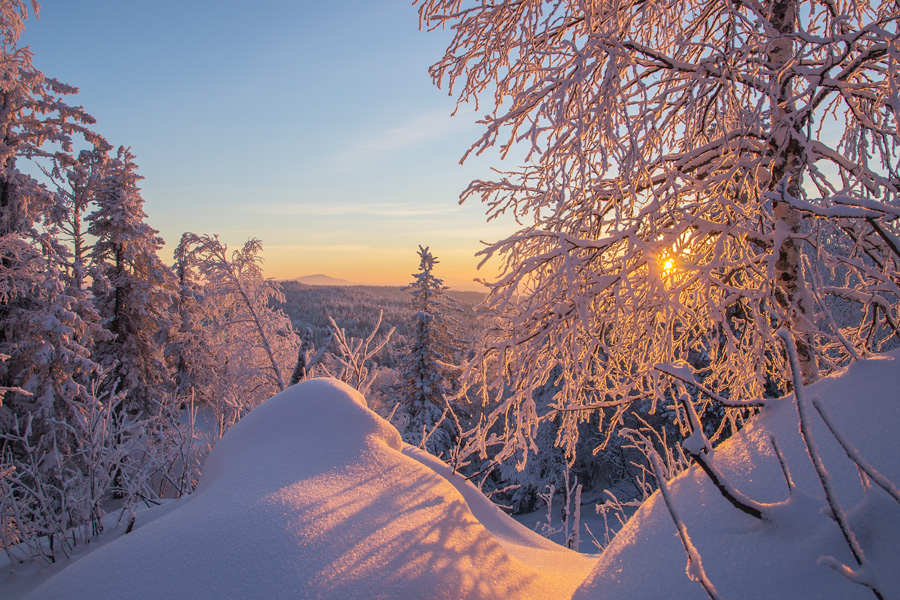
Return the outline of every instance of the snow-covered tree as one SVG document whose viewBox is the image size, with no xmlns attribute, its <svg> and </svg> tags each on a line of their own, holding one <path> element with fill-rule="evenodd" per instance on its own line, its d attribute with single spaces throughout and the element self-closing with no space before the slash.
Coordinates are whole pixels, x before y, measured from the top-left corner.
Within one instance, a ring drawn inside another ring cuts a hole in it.
<svg viewBox="0 0 900 600">
<path fill-rule="evenodd" d="M 201 403 L 212 402 L 221 391 L 218 363 L 204 318 L 204 305 L 206 301 L 206 294 L 202 281 L 195 264 L 195 257 L 192 251 L 193 234 L 184 234 L 175 250 L 173 269 L 177 282 L 176 309 L 179 316 L 179 327 L 170 340 L 169 352 L 175 365 L 176 395 L 184 400 L 191 399 Z"/>
<path fill-rule="evenodd" d="M 68 250 L 56 240 L 59 225 L 66 217 L 66 208 L 59 198 L 19 169 L 17 161 L 41 158 L 57 163 L 71 152 L 73 134 L 96 144 L 101 139 L 87 128 L 94 120 L 80 109 L 67 106 L 61 97 L 77 90 L 47 77 L 33 66 L 30 49 L 17 47 L 30 4 L 19 1 L 0 2 L 0 177 L 0 352 L 9 358 L 0 365 L 0 385 L 27 391 L 8 395 L 0 409 L 0 431 L 10 431 L 16 419 L 31 414 L 37 419 L 32 430 L 36 441 L 70 417 L 74 407 L 84 396 L 89 377 L 96 367 L 90 358 L 91 343 L 97 333 L 85 295 L 66 275 Z M 60 444 L 66 445 L 68 434 L 61 433 Z M 38 4 L 30 3 L 36 13 Z"/>
<path fill-rule="evenodd" d="M 86 218 L 90 208 L 94 204 L 104 177 L 104 170 L 109 163 L 108 153 L 111 147 L 99 137 L 93 150 L 81 150 L 75 158 L 64 155 L 58 156 L 53 168 L 45 172 L 56 184 L 58 197 L 65 210 L 65 216 L 62 221 L 61 229 L 71 245 L 72 258 L 69 270 L 78 288 L 84 287 L 92 245 L 87 236 Z"/>
<path fill-rule="evenodd" d="M 231 251 L 214 236 L 186 233 L 181 242 L 197 271 L 203 289 L 202 318 L 206 347 L 204 351 L 213 352 L 220 389 L 218 400 L 232 409 L 233 415 L 227 421 L 234 422 L 245 411 L 286 387 L 298 353 L 299 340 L 292 328 L 290 320 L 281 310 L 273 307 L 272 303 L 283 302 L 284 298 L 278 283 L 264 277 L 261 267 L 262 243 L 257 239 L 251 239 L 240 249 Z"/>
<path fill-rule="evenodd" d="M 413 331 L 402 367 L 399 394 L 399 407 L 395 416 L 404 439 L 408 444 L 419 445 L 426 439 L 424 447 L 436 456 L 449 452 L 455 445 L 461 433 L 458 427 L 459 407 L 449 401 L 456 388 L 455 364 L 458 360 L 450 329 L 449 299 L 445 294 L 447 287 L 432 271 L 438 262 L 427 247 L 420 246 L 418 253 L 420 259 L 419 270 L 414 276 L 414 281 L 405 288 L 411 295 L 411 307 L 414 312 Z"/>
<path fill-rule="evenodd" d="M 481 252 L 485 259 L 498 259 L 504 273 L 490 285 L 489 307 L 502 311 L 506 322 L 475 367 L 500 399 L 486 426 L 514 414 L 514 432 L 499 451 L 505 457 L 530 444 L 539 419 L 532 396 L 557 371 L 558 392 L 550 414 L 561 413 L 570 446 L 578 424 L 599 408 L 613 409 L 612 424 L 639 399 L 661 400 L 676 381 L 656 368 L 661 363 L 689 360 L 707 387 L 739 402 L 790 388 L 782 343 L 772 333 L 782 326 L 793 332 L 805 381 L 897 340 L 900 254 L 898 231 L 900 177 L 898 8 L 895 2 L 815 2 L 811 0 L 696 1 L 525 0 L 519 1 L 417 0 L 423 25 L 451 27 L 455 37 L 431 73 L 463 102 L 488 98 L 494 109 L 483 118 L 484 134 L 469 151 L 479 153 L 495 145 L 505 154 L 517 144 L 527 151 L 525 165 L 495 181 L 474 181 L 463 195 L 487 202 L 489 219 L 510 213 L 523 228 Z M 850 306 L 838 319 L 832 308 Z"/>
<path fill-rule="evenodd" d="M 92 253 L 92 288 L 95 304 L 105 327 L 115 337 L 98 345 L 96 355 L 98 363 L 110 369 L 105 392 L 113 396 L 123 392 L 126 397 L 124 408 L 130 411 L 154 412 L 154 404 L 173 392 L 174 386 L 171 369 L 165 355 L 168 339 L 177 326 L 177 313 L 173 313 L 175 286 L 174 276 L 158 255 L 163 243 L 157 232 L 145 222 L 146 216 L 138 183 L 140 179 L 134 157 L 128 149 L 121 147 L 107 169 L 96 198 L 97 209 L 88 216 L 89 233 L 96 238 Z"/>
<path fill-rule="evenodd" d="M 94 357 L 95 344 L 109 339 L 82 283 L 84 250 L 81 223 L 83 204 L 76 206 L 64 194 L 52 192 L 20 169 L 20 162 L 31 161 L 32 172 L 40 170 L 58 180 L 74 175 L 73 138 L 78 138 L 105 154 L 105 141 L 88 128 L 94 120 L 81 109 L 68 106 L 61 98 L 77 90 L 49 78 L 33 67 L 30 49 L 16 47 L 30 6 L 37 13 L 37 2 L 0 1 L 0 234 L 0 356 L 0 388 L 7 392 L 0 402 L 0 472 L 4 473 L 0 494 L 0 544 L 9 552 L 13 543 L 51 557 L 56 543 L 69 538 L 72 528 L 99 516 L 98 507 L 109 488 L 97 484 L 94 474 L 112 475 L 109 462 L 93 453 L 89 417 L 110 408 L 99 403 L 94 385 L 101 371 Z M 64 242 L 66 233 L 72 236 L 75 255 Z M 134 447 L 117 450 L 120 457 L 134 454 Z M 110 440 L 122 440 L 120 429 Z M 76 222 L 78 228 L 65 230 Z"/>
</svg>

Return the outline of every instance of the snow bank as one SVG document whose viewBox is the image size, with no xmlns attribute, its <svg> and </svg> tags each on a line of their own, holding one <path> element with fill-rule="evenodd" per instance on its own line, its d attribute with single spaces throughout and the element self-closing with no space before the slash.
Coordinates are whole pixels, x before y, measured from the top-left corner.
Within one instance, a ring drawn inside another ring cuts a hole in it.
<svg viewBox="0 0 900 600">
<path fill-rule="evenodd" d="M 244 598 L 569 598 L 597 561 L 555 546 L 507 517 L 458 476 L 452 476 L 441 462 L 403 444 L 395 428 L 366 408 L 364 397 L 336 380 L 314 380 L 298 384 L 263 403 L 228 432 L 209 455 L 198 491 L 149 521 L 139 516 L 135 530 L 77 560 L 32 592 L 31 599 Z"/>
<path fill-rule="evenodd" d="M 742 432 L 716 449 L 715 462 L 732 484 L 749 497 L 761 502 L 778 503 L 788 499 L 788 489 L 768 437 L 773 434 L 787 461 L 798 490 L 789 502 L 770 508 L 771 522 L 761 522 L 739 511 L 722 498 L 696 466 L 670 483 L 676 507 L 686 525 L 689 536 L 700 552 L 705 570 L 721 596 L 727 599 L 873 599 L 869 589 L 853 584 L 818 561 L 828 555 L 856 567 L 835 521 L 828 517 L 824 493 L 803 445 L 792 396 L 774 402 Z M 594 572 L 573 597 L 579 599 L 708 598 L 701 585 L 686 578 L 686 556 L 662 499 L 656 493 L 637 511 L 605 551 Z M 806 390 L 808 398 L 819 396 L 828 414 L 865 460 L 893 482 L 900 482 L 900 376 L 899 353 L 890 357 L 858 362 L 841 375 L 824 379 Z M 814 437 L 863 550 L 873 564 L 885 596 L 900 599 L 900 506 L 878 487 L 865 492 L 858 471 L 811 408 Z"/>
</svg>

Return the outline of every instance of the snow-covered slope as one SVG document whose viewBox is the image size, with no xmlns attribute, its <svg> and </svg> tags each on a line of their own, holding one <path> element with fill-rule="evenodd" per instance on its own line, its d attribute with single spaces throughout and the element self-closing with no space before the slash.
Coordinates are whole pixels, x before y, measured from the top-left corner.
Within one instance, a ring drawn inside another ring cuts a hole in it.
<svg viewBox="0 0 900 600">
<path fill-rule="evenodd" d="M 335 380 L 312 380 L 297 385 L 263 403 L 227 433 L 209 456 L 198 491 L 147 523 L 138 518 L 135 530 L 91 553 L 54 575 L 27 597 L 36 599 L 239 598 L 493 598 L 567 598 L 589 573 L 597 560 L 557 547 L 507 517 L 461 478 L 452 476 L 439 461 L 403 445 L 395 428 L 367 409 L 362 395 Z"/>
<path fill-rule="evenodd" d="M 736 488 L 754 500 L 773 504 L 788 499 L 788 488 L 768 437 L 773 434 L 787 461 L 798 490 L 786 504 L 770 508 L 771 522 L 762 522 L 743 514 L 726 502 L 696 466 L 670 483 L 676 507 L 687 526 L 688 534 L 701 554 L 706 572 L 720 595 L 728 600 L 753 599 L 874 599 L 872 591 L 850 582 L 817 561 L 823 556 L 833 556 L 848 565 L 856 566 L 836 523 L 827 514 L 825 495 L 804 448 L 792 396 L 774 402 L 742 432 L 716 449 L 716 462 Z M 686 556 L 663 500 L 656 494 L 647 501 L 617 535 L 587 582 L 574 595 L 579 599 L 708 598 L 701 585 L 686 578 Z M 825 379 L 805 390 L 808 398 L 819 396 L 826 411 L 867 462 L 896 484 L 900 479 L 900 355 L 857 363 L 840 376 Z M 859 472 L 825 427 L 819 415 L 812 411 L 813 434 L 841 503 L 887 597 L 900 599 L 900 506 L 877 486 L 865 494 Z"/>
<path fill-rule="evenodd" d="M 368 410 L 361 395 L 334 380 L 313 380 L 294 387 L 262 404 L 225 436 L 210 455 L 199 490 L 191 497 L 139 515 L 136 529 L 65 567 L 28 596 L 35 599 L 84 598 L 519 598 L 603 600 L 707 597 L 700 585 L 686 578 L 686 558 L 666 506 L 656 494 L 645 503 L 598 560 L 557 547 L 510 519 L 435 458 L 402 444 L 395 429 Z M 716 450 L 715 462 L 735 487 L 755 501 L 771 503 L 765 523 L 745 515 L 726 502 L 695 467 L 669 484 L 677 507 L 717 591 L 726 599 L 873 599 L 870 591 L 849 581 L 818 562 L 823 555 L 854 565 L 835 522 L 828 516 L 823 491 L 803 447 L 792 397 L 772 402 L 747 428 Z M 807 395 L 817 396 L 865 460 L 893 482 L 900 482 L 900 355 L 862 362 L 807 389 Z M 813 412 L 813 432 L 825 464 L 886 598 L 900 598 L 900 506 L 877 486 L 865 492 L 858 471 Z M 788 502 L 788 489 L 769 440 L 774 435 L 790 467 L 796 490 Z"/>
</svg>

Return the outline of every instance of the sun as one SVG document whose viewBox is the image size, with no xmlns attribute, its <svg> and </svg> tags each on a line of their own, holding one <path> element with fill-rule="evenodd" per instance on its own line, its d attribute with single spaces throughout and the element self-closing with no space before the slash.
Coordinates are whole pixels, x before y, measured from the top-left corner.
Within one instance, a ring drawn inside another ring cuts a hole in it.
<svg viewBox="0 0 900 600">
<path fill-rule="evenodd" d="M 675 265 L 675 260 L 672 258 L 666 258 L 661 262 L 661 266 L 663 273 L 668 273 L 674 269 Z"/>
</svg>

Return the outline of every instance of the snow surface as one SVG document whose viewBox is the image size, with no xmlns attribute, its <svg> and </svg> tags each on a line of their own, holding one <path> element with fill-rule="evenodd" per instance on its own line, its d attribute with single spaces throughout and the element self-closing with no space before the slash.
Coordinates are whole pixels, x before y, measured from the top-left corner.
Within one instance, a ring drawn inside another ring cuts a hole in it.
<svg viewBox="0 0 900 600">
<path fill-rule="evenodd" d="M 106 544 L 56 572 L 27 598 L 524 598 L 597 600 L 707 597 L 700 585 L 686 577 L 686 557 L 669 514 L 658 494 L 649 498 L 598 559 L 574 553 L 551 543 L 509 518 L 439 460 L 402 443 L 395 428 L 367 409 L 361 395 L 335 380 L 312 380 L 293 387 L 265 402 L 227 433 L 212 452 L 195 495 L 139 514 L 135 531 Z M 871 591 L 850 582 L 823 564 L 823 556 L 854 565 L 836 524 L 827 515 L 825 498 L 799 434 L 796 406 L 791 397 L 769 403 L 747 428 L 717 448 L 713 461 L 734 488 L 767 506 L 768 521 L 755 520 L 729 505 L 695 466 L 669 483 L 678 512 L 713 584 L 727 600 L 815 598 L 825 600 L 872 598 Z M 895 484 L 900 480 L 900 352 L 888 357 L 864 361 L 809 388 L 866 461 Z M 900 506 L 877 486 L 865 492 L 858 472 L 812 410 L 815 441 L 886 598 L 900 598 Z M 773 435 L 786 458 L 796 489 L 789 501 L 787 485 L 768 438 Z M 11 587 L 0 584 L 1 597 Z"/>
<path fill-rule="evenodd" d="M 300 383 L 266 401 L 231 429 L 210 452 L 198 490 L 191 496 L 166 506 L 162 517 L 138 520 L 134 531 L 102 546 L 54 575 L 27 597 L 35 599 L 238 598 L 568 598 L 596 563 L 596 559 L 571 552 L 544 539 L 503 514 L 471 486 L 431 456 L 403 444 L 395 428 L 366 408 L 364 397 L 336 380 L 321 379 Z"/>
<path fill-rule="evenodd" d="M 739 511 L 726 502 L 696 466 L 669 483 L 676 507 L 687 527 L 688 534 L 701 555 L 705 571 L 723 599 L 800 599 L 843 600 L 875 598 L 870 590 L 848 581 L 818 561 L 822 556 L 834 556 L 843 563 L 856 567 L 836 523 L 828 517 L 824 493 L 806 452 L 799 431 L 797 411 L 792 396 L 771 402 L 750 425 L 715 450 L 715 463 L 732 485 L 757 502 L 780 503 L 788 498 L 788 488 L 768 436 L 774 435 L 798 489 L 788 502 L 769 507 L 770 522 L 761 522 Z M 686 557 L 667 509 L 658 493 L 643 504 L 608 546 L 594 572 L 573 596 L 577 599 L 675 598 L 687 600 L 708 598 L 701 586 L 686 577 Z M 896 484 L 900 479 L 900 378 L 899 353 L 857 363 L 841 375 L 824 379 L 806 389 L 807 398 L 820 397 L 827 413 L 870 465 Z M 900 506 L 879 487 L 865 493 L 856 469 L 811 406 L 813 435 L 864 552 L 873 564 L 885 596 L 900 599 Z"/>
</svg>

